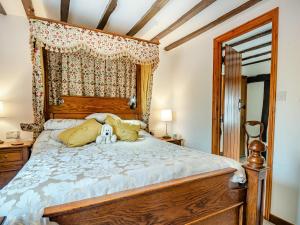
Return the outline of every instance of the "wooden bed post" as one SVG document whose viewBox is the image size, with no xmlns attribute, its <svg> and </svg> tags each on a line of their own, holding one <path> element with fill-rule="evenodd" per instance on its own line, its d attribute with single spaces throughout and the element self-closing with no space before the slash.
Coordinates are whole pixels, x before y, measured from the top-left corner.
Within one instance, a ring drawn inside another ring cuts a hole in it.
<svg viewBox="0 0 300 225">
<path fill-rule="evenodd" d="M 265 160 L 261 153 L 265 151 L 266 147 L 264 143 L 258 140 L 254 140 L 249 144 L 250 155 L 247 160 L 247 164 L 243 166 L 246 172 L 248 185 L 246 205 L 246 216 L 245 225 L 262 225 L 263 223 L 264 198 L 266 173 L 267 169 L 264 165 Z"/>
</svg>

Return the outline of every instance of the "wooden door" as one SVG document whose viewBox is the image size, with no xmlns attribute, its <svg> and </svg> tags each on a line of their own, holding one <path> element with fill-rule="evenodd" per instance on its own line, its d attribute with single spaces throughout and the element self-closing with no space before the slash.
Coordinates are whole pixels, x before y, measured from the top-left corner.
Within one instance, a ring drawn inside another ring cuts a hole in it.
<svg viewBox="0 0 300 225">
<path fill-rule="evenodd" d="M 245 139 L 246 139 L 244 127 L 244 125 L 246 121 L 247 103 L 247 78 L 246 76 L 242 76 L 241 79 L 241 96 L 240 115 L 240 153 L 240 157 L 245 157 L 246 143 Z"/>
<path fill-rule="evenodd" d="M 240 157 L 240 126 L 241 122 L 240 117 L 240 109 L 239 109 L 241 102 L 241 64 L 242 60 L 241 54 L 229 46 L 225 46 L 225 82 L 224 117 L 224 121 L 223 152 L 224 156 L 234 159 L 239 161 Z"/>
</svg>

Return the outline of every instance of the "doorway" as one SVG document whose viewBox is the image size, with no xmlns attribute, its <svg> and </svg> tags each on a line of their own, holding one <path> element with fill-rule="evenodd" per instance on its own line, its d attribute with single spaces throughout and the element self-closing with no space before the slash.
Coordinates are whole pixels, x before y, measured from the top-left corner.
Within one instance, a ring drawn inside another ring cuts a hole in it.
<svg viewBox="0 0 300 225">
<path fill-rule="evenodd" d="M 265 142 L 268 146 L 267 155 L 265 155 L 267 165 L 270 169 L 267 174 L 266 185 L 265 209 L 264 214 L 265 218 L 269 219 L 271 203 L 272 175 L 275 114 L 277 63 L 278 8 L 269 12 L 218 37 L 214 39 L 214 57 L 212 127 L 212 153 L 229 157 L 242 162 L 246 160 L 247 154 L 247 142 L 251 141 L 251 138 L 258 138 Z"/>
</svg>

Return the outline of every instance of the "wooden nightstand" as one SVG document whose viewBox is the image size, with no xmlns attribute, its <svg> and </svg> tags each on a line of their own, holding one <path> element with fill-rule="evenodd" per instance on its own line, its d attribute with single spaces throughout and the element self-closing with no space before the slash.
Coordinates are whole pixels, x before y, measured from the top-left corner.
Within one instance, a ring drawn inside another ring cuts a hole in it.
<svg viewBox="0 0 300 225">
<path fill-rule="evenodd" d="M 21 141 L 25 144 L 19 145 L 12 145 L 13 142 L 6 142 L 2 144 L 0 144 L 0 189 L 6 185 L 18 172 L 28 160 L 31 147 L 33 143 L 32 141 Z"/>
<path fill-rule="evenodd" d="M 167 142 L 182 146 L 183 139 L 179 139 L 171 138 L 166 139 L 161 137 L 159 139 Z"/>
</svg>

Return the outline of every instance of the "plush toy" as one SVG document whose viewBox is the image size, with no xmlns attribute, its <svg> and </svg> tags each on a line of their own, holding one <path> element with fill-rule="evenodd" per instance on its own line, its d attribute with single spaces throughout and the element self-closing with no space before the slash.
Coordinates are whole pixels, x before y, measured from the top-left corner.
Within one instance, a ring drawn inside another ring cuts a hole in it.
<svg viewBox="0 0 300 225">
<path fill-rule="evenodd" d="M 113 129 L 110 125 L 106 124 L 105 124 L 102 126 L 101 135 L 97 137 L 96 142 L 98 144 L 103 144 L 101 143 L 107 144 L 111 143 L 116 142 L 117 138 L 116 135 L 113 134 Z"/>
</svg>

